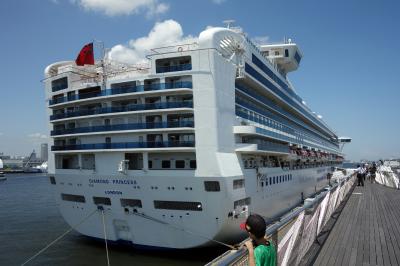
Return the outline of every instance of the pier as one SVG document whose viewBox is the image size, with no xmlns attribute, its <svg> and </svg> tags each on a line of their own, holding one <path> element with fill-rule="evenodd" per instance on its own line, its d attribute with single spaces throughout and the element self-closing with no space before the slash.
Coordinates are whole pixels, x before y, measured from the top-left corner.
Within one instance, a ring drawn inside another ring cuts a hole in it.
<svg viewBox="0 0 400 266">
<path fill-rule="evenodd" d="M 338 217 L 332 217 L 337 220 L 334 226 L 331 230 L 316 259 L 314 265 L 400 265 L 400 191 L 396 189 L 366 182 L 365 187 L 355 187 L 341 213 Z"/>
<path fill-rule="evenodd" d="M 267 228 L 266 235 L 274 241 L 277 248 L 278 265 L 400 265 L 400 194 L 398 177 L 386 169 L 381 167 L 377 174 L 376 182 L 372 183 L 366 180 L 364 186 L 356 186 L 356 178 L 354 174 L 349 175 L 339 183 L 335 185 L 326 192 L 319 195 L 312 199 L 306 199 L 304 206 L 294 211 L 285 218 Z M 244 247 L 236 251 L 229 251 L 212 261 L 207 265 L 247 265 L 247 251 Z"/>
</svg>

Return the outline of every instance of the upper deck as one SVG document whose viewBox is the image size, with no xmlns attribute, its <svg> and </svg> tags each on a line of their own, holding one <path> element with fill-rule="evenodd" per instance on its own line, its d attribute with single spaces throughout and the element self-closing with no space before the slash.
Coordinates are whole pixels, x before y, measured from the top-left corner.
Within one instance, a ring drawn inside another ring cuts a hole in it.
<svg viewBox="0 0 400 266">
<path fill-rule="evenodd" d="M 96 147 L 140 147 L 134 143 L 140 143 L 140 135 L 144 138 L 150 134 L 162 134 L 164 138 L 156 137 L 160 145 L 153 145 L 154 137 L 150 137 L 148 147 L 169 147 L 169 136 L 185 136 L 191 132 L 193 143 L 189 146 L 196 147 L 201 141 L 197 130 L 212 122 L 208 118 L 216 116 L 216 120 L 225 121 L 226 125 L 214 128 L 221 141 L 228 134 L 235 132 L 234 127 L 242 123 L 254 126 L 255 133 L 250 135 L 271 140 L 268 145 L 286 151 L 291 144 L 303 148 L 338 153 L 337 135 L 305 105 L 304 101 L 297 95 L 286 77 L 286 73 L 294 69 L 294 61 L 298 66 L 302 54 L 295 43 L 288 43 L 279 45 L 257 46 L 243 34 L 233 30 L 224 28 L 211 28 L 201 33 L 197 43 L 178 45 L 152 49 L 147 65 L 133 66 L 125 65 L 109 61 L 96 62 L 96 65 L 79 67 L 70 61 L 55 63 L 46 68 L 46 85 L 49 104 L 50 120 L 53 126 L 51 134 L 62 147 L 54 147 L 53 151 L 84 150 Z M 128 138 L 128 133 L 137 134 L 133 142 L 119 141 L 117 146 L 99 142 L 92 143 L 86 136 L 117 135 Z M 233 67 L 236 73 L 231 80 L 227 80 L 228 73 Z M 267 145 L 266 141 L 257 139 L 258 146 Z M 250 134 L 233 133 L 241 138 Z M 228 97 L 234 101 L 223 101 L 222 97 Z M 274 56 L 268 55 L 266 51 L 275 51 Z M 283 53 L 280 57 L 276 54 L 278 50 Z M 194 132 L 196 132 L 196 146 L 194 142 Z M 232 143 L 225 142 L 228 146 L 232 147 Z M 179 143 L 185 142 L 179 137 Z"/>
</svg>

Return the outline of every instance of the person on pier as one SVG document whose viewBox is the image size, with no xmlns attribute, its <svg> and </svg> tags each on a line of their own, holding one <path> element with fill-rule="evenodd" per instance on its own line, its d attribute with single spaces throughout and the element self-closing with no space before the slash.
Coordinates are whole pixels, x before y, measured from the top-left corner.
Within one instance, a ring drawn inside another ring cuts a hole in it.
<svg viewBox="0 0 400 266">
<path fill-rule="evenodd" d="M 364 172 L 365 174 L 364 168 L 360 165 L 358 165 L 356 170 L 357 182 L 358 180 L 357 186 L 364 186 Z"/>
<path fill-rule="evenodd" d="M 247 231 L 249 235 L 250 239 L 245 244 L 248 250 L 249 255 L 248 260 L 248 266 L 276 266 L 276 251 L 273 242 L 268 240 L 265 235 L 266 227 L 266 223 L 264 219 L 260 215 L 256 214 L 252 214 L 247 218 L 246 222 L 240 225 L 241 229 Z"/>
</svg>

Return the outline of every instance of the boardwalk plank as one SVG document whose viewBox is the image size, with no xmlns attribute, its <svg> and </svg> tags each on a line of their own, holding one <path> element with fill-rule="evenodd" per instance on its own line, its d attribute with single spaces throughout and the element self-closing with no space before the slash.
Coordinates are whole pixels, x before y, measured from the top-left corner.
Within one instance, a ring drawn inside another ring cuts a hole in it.
<svg viewBox="0 0 400 266">
<path fill-rule="evenodd" d="M 350 196 L 338 219 L 321 249 L 313 265 L 400 265 L 400 191 L 375 184 L 366 183 L 366 187 L 356 187 Z"/>
</svg>

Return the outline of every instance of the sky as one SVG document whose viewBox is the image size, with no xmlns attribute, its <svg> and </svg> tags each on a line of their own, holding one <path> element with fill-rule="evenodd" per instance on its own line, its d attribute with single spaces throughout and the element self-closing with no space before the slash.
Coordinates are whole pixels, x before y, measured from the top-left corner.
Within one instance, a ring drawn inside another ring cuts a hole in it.
<svg viewBox="0 0 400 266">
<path fill-rule="evenodd" d="M 345 146 L 343 150 L 349 160 L 391 158 L 400 157 L 400 97 L 399 50 L 400 2 L 395 0 L 340 0 L 274 1 L 204 0 L 200 1 L 164 0 L 1 0 L 0 5 L 0 50 L 2 54 L 0 68 L 0 153 L 11 155 L 27 155 L 34 149 L 38 152 L 40 143 L 47 142 L 49 133 L 45 94 L 42 80 L 45 67 L 55 61 L 74 60 L 83 45 L 94 40 L 101 40 L 111 52 L 110 57 L 117 59 L 126 54 L 139 61 L 153 45 L 163 46 L 162 42 L 185 41 L 195 39 L 207 26 L 223 26 L 222 20 L 235 19 L 235 25 L 242 27 L 251 39 L 269 43 L 282 41 L 286 37 L 298 44 L 304 56 L 298 70 L 287 75 L 297 92 L 312 110 L 321 115 L 323 119 L 338 135 L 352 137 L 352 143 Z"/>
</svg>

